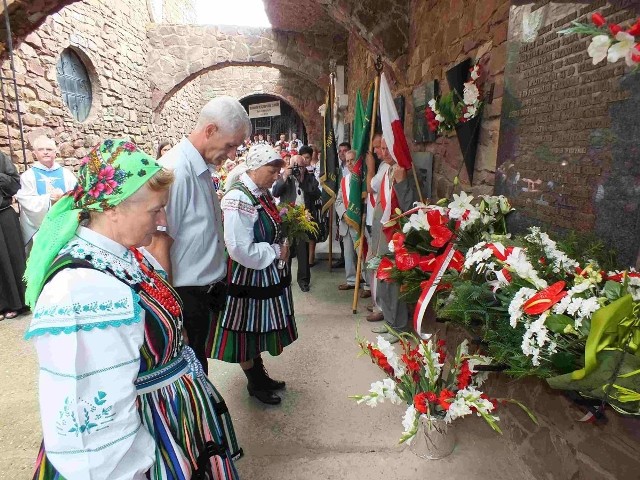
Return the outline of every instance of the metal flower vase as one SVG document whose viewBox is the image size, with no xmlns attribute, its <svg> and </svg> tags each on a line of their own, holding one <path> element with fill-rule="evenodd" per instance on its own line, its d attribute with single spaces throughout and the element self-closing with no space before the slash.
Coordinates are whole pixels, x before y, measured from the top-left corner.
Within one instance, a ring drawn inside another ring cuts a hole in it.
<svg viewBox="0 0 640 480">
<path fill-rule="evenodd" d="M 432 418 L 430 421 L 425 418 L 421 418 L 419 422 L 418 430 L 410 445 L 410 451 L 417 456 L 424 459 L 435 460 L 443 458 L 451 454 L 455 447 L 456 442 L 455 433 L 451 424 L 447 424 L 443 418 Z"/>
</svg>

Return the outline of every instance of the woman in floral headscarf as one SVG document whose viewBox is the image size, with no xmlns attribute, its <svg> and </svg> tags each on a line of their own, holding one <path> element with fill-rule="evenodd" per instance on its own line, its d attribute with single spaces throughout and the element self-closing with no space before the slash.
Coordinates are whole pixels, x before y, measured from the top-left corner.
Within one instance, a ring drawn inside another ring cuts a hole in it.
<svg viewBox="0 0 640 480">
<path fill-rule="evenodd" d="M 44 221 L 27 264 L 27 302 L 35 312 L 26 336 L 34 340 L 40 366 L 40 405 L 44 440 L 37 463 L 34 479 L 214 479 L 223 480 L 239 478 L 232 461 L 241 455 L 224 402 L 206 377 L 192 350 L 183 344 L 181 302 L 172 288 L 166 283 L 156 261 L 140 248 L 149 244 L 157 227 L 165 225 L 164 207 L 173 177 L 150 157 L 127 140 L 105 140 L 82 161 L 77 188 L 54 205 Z"/>
</svg>

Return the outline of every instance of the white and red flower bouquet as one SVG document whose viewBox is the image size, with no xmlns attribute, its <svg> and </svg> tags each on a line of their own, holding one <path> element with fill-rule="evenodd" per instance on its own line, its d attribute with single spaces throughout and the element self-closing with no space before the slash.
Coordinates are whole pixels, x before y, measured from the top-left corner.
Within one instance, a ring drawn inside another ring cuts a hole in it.
<svg viewBox="0 0 640 480">
<path fill-rule="evenodd" d="M 628 67 L 640 67 L 640 44 L 636 37 L 640 37 L 640 18 L 626 29 L 616 23 L 608 23 L 606 19 L 602 14 L 597 12 L 591 16 L 591 24 L 585 24 L 575 21 L 572 26 L 559 32 L 561 34 L 585 34 L 593 37 L 587 50 L 588 54 L 592 59 L 594 66 L 606 59 L 610 63 L 615 63 L 623 58 Z"/>
<path fill-rule="evenodd" d="M 571 258 L 549 235 L 533 226 L 527 235 L 512 242 L 481 242 L 467 251 L 462 272 L 446 278 L 451 290 L 440 301 L 438 316 L 457 323 L 479 334 L 487 344 L 489 354 L 506 367 L 507 372 L 517 377 L 533 375 L 545 378 L 553 388 L 578 391 L 589 397 L 601 400 L 626 413 L 640 413 L 640 274 L 632 270 L 602 272 L 595 261 Z"/>
<path fill-rule="evenodd" d="M 409 303 L 416 303 L 434 273 L 443 265 L 444 257 L 447 257 L 448 268 L 458 271 L 462 270 L 466 249 L 482 239 L 506 234 L 505 216 L 513 209 L 504 196 L 480 196 L 475 202 L 473 196 L 463 193 L 453 195 L 451 202 L 443 201 L 438 203 L 446 206 L 418 204 L 414 209 L 398 215 L 385 225 L 385 233 L 390 238 L 389 253 L 370 263 L 376 270 L 376 275 L 379 280 L 399 283 L 403 300 Z"/>
<path fill-rule="evenodd" d="M 468 342 L 464 341 L 457 347 L 454 356 L 448 353 L 444 341 L 432 337 L 428 340 L 420 339 L 408 333 L 399 334 L 390 329 L 391 333 L 399 337 L 399 352 L 387 341 L 379 335 L 375 344 L 362 339 L 358 340 L 363 353 L 367 354 L 376 365 L 382 369 L 387 376 L 384 380 L 373 382 L 368 394 L 350 396 L 359 404 L 364 403 L 372 408 L 387 400 L 394 404 L 408 404 L 402 422 L 404 429 L 400 441 L 410 443 L 416 434 L 421 420 L 428 422 L 435 420 L 443 420 L 448 423 L 465 416 L 475 414 L 483 418 L 493 430 L 502 433 L 496 422 L 500 421 L 496 413 L 499 403 L 512 402 L 519 405 L 535 420 L 529 411 L 517 401 L 490 398 L 480 388 L 488 376 L 488 372 L 478 370 L 480 365 L 491 365 L 492 359 L 486 356 L 470 353 Z"/>
<path fill-rule="evenodd" d="M 470 68 L 470 78 L 464 85 L 462 99 L 455 89 L 437 99 L 431 99 L 428 103 L 425 113 L 428 128 L 433 132 L 437 132 L 441 134 L 455 130 L 456 125 L 466 122 L 474 118 L 480 114 L 483 106 L 483 93 L 481 85 L 482 71 L 481 66 L 477 64 Z"/>
</svg>

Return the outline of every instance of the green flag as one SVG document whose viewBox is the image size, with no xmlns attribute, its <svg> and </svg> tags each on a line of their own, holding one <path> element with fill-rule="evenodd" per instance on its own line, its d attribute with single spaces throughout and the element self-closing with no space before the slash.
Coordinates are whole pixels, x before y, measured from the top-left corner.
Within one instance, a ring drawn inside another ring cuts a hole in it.
<svg viewBox="0 0 640 480">
<path fill-rule="evenodd" d="M 373 108 L 374 92 L 372 87 L 369 92 L 366 111 L 362 104 L 362 99 L 360 91 L 357 92 L 356 101 L 353 139 L 354 137 L 353 149 L 357 152 L 356 161 L 350 178 L 349 189 L 348 205 L 345 217 L 345 221 L 358 232 L 356 244 L 359 240 L 362 217 L 365 213 L 363 209 L 366 195 L 366 156 L 369 149 L 369 142 L 371 122 Z"/>
<path fill-rule="evenodd" d="M 320 179 L 322 187 L 322 213 L 325 213 L 335 202 L 338 183 L 338 168 L 339 164 L 338 159 L 336 141 L 332 123 L 333 112 L 332 87 L 330 86 L 328 91 L 326 103 L 324 129 L 324 153 L 320 167 Z"/>
</svg>

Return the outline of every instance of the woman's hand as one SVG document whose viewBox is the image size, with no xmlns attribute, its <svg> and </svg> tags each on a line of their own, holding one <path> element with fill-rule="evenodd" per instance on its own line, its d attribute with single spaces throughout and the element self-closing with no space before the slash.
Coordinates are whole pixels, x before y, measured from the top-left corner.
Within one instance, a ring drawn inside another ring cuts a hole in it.
<svg viewBox="0 0 640 480">
<path fill-rule="evenodd" d="M 290 246 L 288 245 L 282 245 L 281 243 L 280 248 L 280 255 L 279 259 L 284 261 L 288 261 L 290 253 Z"/>
</svg>

